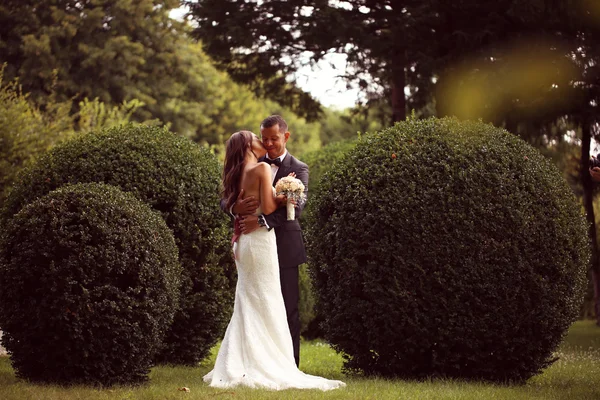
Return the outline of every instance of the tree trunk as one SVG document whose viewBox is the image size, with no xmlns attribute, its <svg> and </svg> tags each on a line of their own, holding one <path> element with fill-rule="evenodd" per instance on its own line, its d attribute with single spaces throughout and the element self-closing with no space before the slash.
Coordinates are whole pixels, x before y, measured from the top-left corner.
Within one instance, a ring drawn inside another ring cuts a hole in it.
<svg viewBox="0 0 600 400">
<path fill-rule="evenodd" d="M 404 52 L 399 52 L 394 58 L 392 66 L 391 98 L 392 110 L 392 124 L 406 119 L 406 97 L 404 89 L 406 85 L 406 73 L 405 69 L 406 65 L 405 56 Z"/>
<path fill-rule="evenodd" d="M 584 205 L 589 225 L 589 236 L 591 240 L 592 251 L 591 270 L 591 275 L 594 291 L 594 298 L 593 298 L 596 322 L 597 325 L 600 326 L 600 267 L 598 255 L 598 247 L 593 202 L 593 183 L 590 175 L 588 171 L 588 162 L 590 154 L 590 149 L 592 133 L 591 121 L 585 119 L 582 125 L 582 142 L 581 165 L 581 176 L 583 187 L 583 191 Z"/>
</svg>

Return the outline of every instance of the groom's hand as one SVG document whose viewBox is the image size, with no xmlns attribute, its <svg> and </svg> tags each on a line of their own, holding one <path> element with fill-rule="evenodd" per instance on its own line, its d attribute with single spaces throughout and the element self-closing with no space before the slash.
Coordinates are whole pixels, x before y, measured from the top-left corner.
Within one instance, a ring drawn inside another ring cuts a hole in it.
<svg viewBox="0 0 600 400">
<path fill-rule="evenodd" d="M 242 234 L 248 234 L 254 231 L 259 228 L 258 219 L 258 217 L 254 215 L 247 215 L 240 218 L 239 223 Z"/>
<path fill-rule="evenodd" d="M 252 214 L 258 209 L 259 203 L 257 199 L 253 196 L 250 196 L 244 199 L 243 197 L 244 193 L 244 189 L 242 189 L 235 202 L 232 209 L 234 215 L 242 216 Z"/>
</svg>

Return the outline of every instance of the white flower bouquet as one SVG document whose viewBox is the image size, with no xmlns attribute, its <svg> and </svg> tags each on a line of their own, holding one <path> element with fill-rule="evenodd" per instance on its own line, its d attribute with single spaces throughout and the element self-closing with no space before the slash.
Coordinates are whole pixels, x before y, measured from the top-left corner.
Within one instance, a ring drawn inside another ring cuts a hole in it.
<svg viewBox="0 0 600 400">
<path fill-rule="evenodd" d="M 287 203 L 286 207 L 287 213 L 287 220 L 295 220 L 295 203 L 300 204 L 304 201 L 306 197 L 304 192 L 305 188 L 304 184 L 298 179 L 292 176 L 287 176 L 282 178 L 276 183 L 275 189 L 277 195 L 284 194 L 287 198 Z"/>
</svg>

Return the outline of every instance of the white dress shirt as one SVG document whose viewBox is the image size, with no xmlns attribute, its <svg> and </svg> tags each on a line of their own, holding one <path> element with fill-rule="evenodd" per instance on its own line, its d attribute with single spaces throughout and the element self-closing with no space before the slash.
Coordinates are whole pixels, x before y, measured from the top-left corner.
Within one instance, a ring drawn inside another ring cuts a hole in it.
<svg viewBox="0 0 600 400">
<path fill-rule="evenodd" d="M 272 183 L 274 183 L 274 180 L 279 169 L 279 168 L 280 167 L 275 164 L 271 164 L 272 179 Z M 286 149 L 282 155 L 275 159 L 279 159 L 282 163 L 287 154 L 288 154 L 287 149 Z M 266 221 L 265 219 L 265 227 L 270 230 L 270 227 Z M 267 154 L 264 158 L 269 158 Z"/>
<path fill-rule="evenodd" d="M 272 178 L 272 183 L 274 183 L 274 180 L 279 168 L 280 167 L 274 164 L 271 164 Z M 287 154 L 288 154 L 287 149 L 286 149 L 282 155 L 276 158 L 277 159 L 279 159 L 282 163 Z M 265 158 L 270 159 L 267 154 L 265 157 Z"/>
</svg>

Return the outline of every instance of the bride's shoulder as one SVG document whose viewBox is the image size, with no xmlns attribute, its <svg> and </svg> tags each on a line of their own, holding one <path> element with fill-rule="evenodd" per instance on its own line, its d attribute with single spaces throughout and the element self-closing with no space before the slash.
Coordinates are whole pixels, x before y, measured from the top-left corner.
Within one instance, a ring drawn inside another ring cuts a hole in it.
<svg viewBox="0 0 600 400">
<path fill-rule="evenodd" d="M 262 174 L 271 174 L 271 170 L 270 166 L 266 163 L 262 162 L 258 162 L 258 163 L 251 167 L 250 170 L 253 174 L 261 175 Z"/>
</svg>

